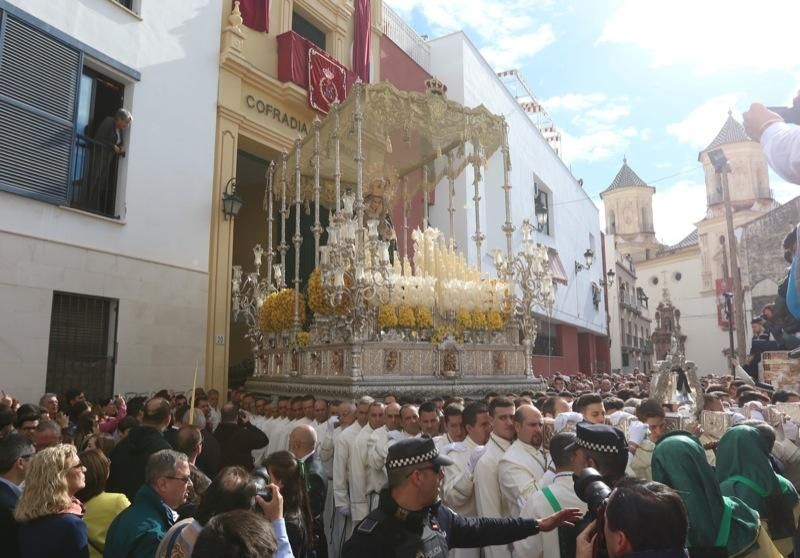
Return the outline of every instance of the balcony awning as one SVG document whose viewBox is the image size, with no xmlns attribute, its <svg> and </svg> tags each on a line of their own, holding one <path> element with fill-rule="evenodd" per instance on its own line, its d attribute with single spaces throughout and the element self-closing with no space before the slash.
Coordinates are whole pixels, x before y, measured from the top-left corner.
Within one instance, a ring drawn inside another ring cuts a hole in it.
<svg viewBox="0 0 800 558">
<path fill-rule="evenodd" d="M 485 163 L 501 146 L 504 134 L 504 119 L 488 111 L 484 106 L 469 108 L 448 99 L 440 89 L 423 93 L 399 91 L 387 82 L 367 85 L 358 82 L 340 107 L 338 131 L 333 110 L 320 123 L 320 201 L 326 207 L 334 207 L 336 173 L 334 139 L 337 132 L 340 139 L 340 169 L 341 191 L 350 188 L 355 190 L 357 175 L 356 159 L 357 151 L 354 122 L 357 88 L 361 88 L 360 97 L 363 121 L 363 130 L 361 154 L 364 159 L 363 178 L 363 196 L 380 196 L 388 208 L 398 201 L 404 185 L 409 200 L 422 188 L 432 193 L 439 181 L 451 170 L 457 177 L 473 158 L 473 144 L 479 145 L 481 161 Z M 314 200 L 314 128 L 301 142 L 299 171 L 301 175 L 301 199 Z M 289 152 L 286 178 L 292 192 L 297 171 L 295 149 Z M 282 178 L 279 171 L 276 183 Z"/>
<path fill-rule="evenodd" d="M 548 246 L 548 267 L 555 283 L 560 283 L 564 285 L 568 284 L 567 276 L 563 265 L 561 261 L 557 250 Z"/>
</svg>

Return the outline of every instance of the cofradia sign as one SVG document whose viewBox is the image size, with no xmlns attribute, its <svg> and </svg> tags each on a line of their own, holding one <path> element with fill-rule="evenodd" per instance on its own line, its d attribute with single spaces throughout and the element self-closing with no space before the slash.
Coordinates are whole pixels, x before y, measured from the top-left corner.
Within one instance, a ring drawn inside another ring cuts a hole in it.
<svg viewBox="0 0 800 558">
<path fill-rule="evenodd" d="M 259 113 L 263 114 L 267 117 L 271 117 L 275 120 L 292 130 L 296 130 L 303 134 L 308 134 L 308 129 L 306 123 L 282 111 L 276 107 L 260 99 L 256 99 L 252 94 L 245 97 L 245 102 L 248 108 L 252 109 Z"/>
</svg>

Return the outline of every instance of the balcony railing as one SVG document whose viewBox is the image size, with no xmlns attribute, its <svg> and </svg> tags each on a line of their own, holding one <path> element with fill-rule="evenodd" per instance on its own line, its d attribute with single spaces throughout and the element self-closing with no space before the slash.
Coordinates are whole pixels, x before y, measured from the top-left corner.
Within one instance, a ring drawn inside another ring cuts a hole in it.
<svg viewBox="0 0 800 558">
<path fill-rule="evenodd" d="M 383 33 L 428 73 L 430 73 L 431 59 L 430 46 L 395 12 L 385 3 L 383 5 Z"/>
<path fill-rule="evenodd" d="M 74 158 L 72 187 L 68 206 L 110 217 L 115 217 L 116 193 L 118 158 L 111 147 L 84 136 L 78 134 Z"/>
</svg>

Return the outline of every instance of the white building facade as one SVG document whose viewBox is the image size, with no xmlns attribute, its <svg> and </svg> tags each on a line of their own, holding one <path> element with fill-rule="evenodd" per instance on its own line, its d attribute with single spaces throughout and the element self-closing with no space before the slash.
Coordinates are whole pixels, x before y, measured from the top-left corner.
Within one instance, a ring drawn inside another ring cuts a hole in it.
<svg viewBox="0 0 800 558">
<path fill-rule="evenodd" d="M 539 374 L 609 371 L 606 311 L 600 281 L 604 274 L 600 256 L 602 249 L 598 209 L 519 104 L 464 33 L 458 32 L 428 42 L 431 62 L 429 72 L 447 85 L 447 97 L 469 107 L 483 105 L 491 112 L 505 117 L 509 127 L 509 142 L 511 162 L 511 222 L 515 228 L 513 240 L 516 253 L 520 250 L 522 238 L 520 228 L 525 219 L 536 225 L 535 207 L 538 202 L 547 208 L 548 221 L 543 230 L 535 234 L 535 241 L 548 246 L 558 284 L 556 305 L 552 317 L 540 316 L 533 371 Z M 506 236 L 502 228 L 506 220 L 503 181 L 502 153 L 498 150 L 488 162 L 480 186 L 479 218 L 480 230 L 485 236 L 481 249 L 481 267 L 484 272 L 495 273 L 491 255 L 494 249 L 506 250 Z M 456 181 L 454 237 L 459 248 L 467 254 L 470 263 L 476 263 L 477 250 L 473 239 L 476 229 L 472 168 L 468 167 Z M 447 232 L 449 225 L 447 180 L 437 186 L 435 204 L 430 209 L 431 224 Z M 595 254 L 595 263 L 587 270 L 577 270 L 575 262 L 585 265 L 585 253 L 588 248 Z"/>
<path fill-rule="evenodd" d="M 221 3 L 217 0 L 184 0 L 180 2 L 145 2 L 141 0 L 58 2 L 47 0 L 0 0 L 0 260 L 0 387 L 23 401 L 35 401 L 45 390 L 60 392 L 75 386 L 93 398 L 119 393 L 191 388 L 195 367 L 203 369 L 208 291 L 209 236 L 216 111 Z M 126 156 L 116 157 L 101 132 L 120 107 L 134 114 L 133 124 L 121 134 Z"/>
</svg>

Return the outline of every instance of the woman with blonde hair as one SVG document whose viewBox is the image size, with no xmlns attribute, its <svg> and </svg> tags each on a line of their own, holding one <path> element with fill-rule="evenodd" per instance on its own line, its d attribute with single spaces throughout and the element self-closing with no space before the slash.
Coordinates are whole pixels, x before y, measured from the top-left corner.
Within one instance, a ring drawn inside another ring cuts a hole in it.
<svg viewBox="0 0 800 558">
<path fill-rule="evenodd" d="M 85 470 L 73 445 L 59 444 L 36 453 L 32 457 L 27 470 L 24 490 L 18 502 L 14 515 L 19 524 L 19 545 L 21 557 L 85 558 L 89 557 L 87 528 L 82 519 L 83 509 L 75 494 L 85 486 Z"/>
</svg>

